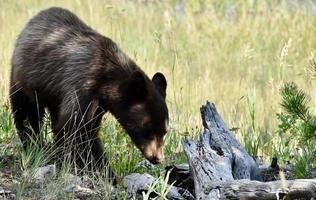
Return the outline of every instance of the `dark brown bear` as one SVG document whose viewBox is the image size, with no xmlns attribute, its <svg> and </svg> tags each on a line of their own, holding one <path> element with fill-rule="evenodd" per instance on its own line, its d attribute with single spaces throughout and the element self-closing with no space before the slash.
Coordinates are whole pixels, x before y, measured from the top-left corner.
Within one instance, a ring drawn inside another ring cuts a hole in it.
<svg viewBox="0 0 316 200">
<path fill-rule="evenodd" d="M 63 152 L 70 149 L 71 155 L 75 154 L 77 163 L 82 166 L 87 163 L 93 163 L 99 166 L 105 162 L 103 145 L 98 136 L 102 116 L 108 111 L 114 115 L 146 158 L 153 163 L 159 163 L 164 159 L 163 148 L 163 138 L 167 131 L 168 119 L 168 111 L 165 101 L 167 84 L 164 75 L 156 72 L 151 81 L 145 74 L 128 56 L 124 54 L 112 40 L 101 35 L 81 21 L 76 15 L 65 9 L 53 7 L 42 11 L 30 20 L 18 38 L 12 59 L 12 64 L 10 98 L 16 127 L 20 138 L 25 147 L 30 144 L 31 140 L 40 136 L 45 108 L 50 114 L 52 128 L 57 148 Z"/>
</svg>

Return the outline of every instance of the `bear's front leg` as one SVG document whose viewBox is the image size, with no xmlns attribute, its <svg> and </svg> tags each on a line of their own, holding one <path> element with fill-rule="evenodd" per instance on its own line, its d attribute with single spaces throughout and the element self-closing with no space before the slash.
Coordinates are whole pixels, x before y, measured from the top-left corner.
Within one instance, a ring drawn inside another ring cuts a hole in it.
<svg viewBox="0 0 316 200">
<path fill-rule="evenodd" d="M 53 129 L 55 136 L 56 147 L 62 152 L 62 156 L 64 160 L 70 157 L 71 163 L 75 164 L 76 168 L 82 171 L 98 171 L 107 175 L 110 179 L 114 179 L 114 175 L 104 154 L 104 146 L 99 137 L 98 136 L 98 132 L 100 128 L 102 117 L 106 111 L 97 105 L 95 101 L 85 101 L 81 100 L 78 107 L 71 109 L 72 111 L 62 115 L 59 115 L 58 119 L 58 123 L 51 123 L 53 124 L 57 124 Z"/>
</svg>

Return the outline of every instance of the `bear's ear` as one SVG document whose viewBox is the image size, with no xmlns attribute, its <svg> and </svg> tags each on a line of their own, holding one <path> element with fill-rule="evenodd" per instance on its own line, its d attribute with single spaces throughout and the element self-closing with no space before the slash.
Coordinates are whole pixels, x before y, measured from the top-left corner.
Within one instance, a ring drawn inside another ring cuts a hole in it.
<svg viewBox="0 0 316 200">
<path fill-rule="evenodd" d="M 152 81 L 155 85 L 161 95 L 165 98 L 166 97 L 166 93 L 167 83 L 165 76 L 162 73 L 158 72 L 153 76 Z"/>
<path fill-rule="evenodd" d="M 127 79 L 129 80 L 125 81 L 121 87 L 121 90 L 126 98 L 128 102 L 134 102 L 141 101 L 145 99 L 148 93 L 146 85 L 146 81 L 144 76 L 141 72 L 137 71 L 136 71 L 132 73 L 132 75 Z"/>
</svg>

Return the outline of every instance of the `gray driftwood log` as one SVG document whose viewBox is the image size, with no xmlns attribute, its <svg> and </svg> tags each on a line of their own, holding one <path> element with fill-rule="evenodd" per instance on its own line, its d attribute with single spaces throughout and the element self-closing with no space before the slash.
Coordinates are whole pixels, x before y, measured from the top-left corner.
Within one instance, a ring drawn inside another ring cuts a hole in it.
<svg viewBox="0 0 316 200">
<path fill-rule="evenodd" d="M 217 111 L 213 103 L 207 102 L 207 104 L 201 108 L 201 112 L 204 129 L 201 133 L 199 143 L 192 140 L 185 140 L 183 143 L 184 150 L 189 160 L 190 171 L 193 178 L 196 199 L 279 199 L 287 198 L 296 199 L 316 199 L 316 179 L 302 180 L 263 182 L 258 182 L 262 180 L 260 167 L 255 160 L 249 155 L 245 149 L 231 132 Z"/>
<path fill-rule="evenodd" d="M 243 179 L 244 180 L 224 181 L 220 181 L 208 183 L 204 189 L 202 193 L 202 191 L 197 194 L 198 198 L 196 199 L 211 199 L 215 200 L 220 199 L 241 199 L 264 200 L 288 199 L 295 200 L 293 199 L 306 200 L 315 200 L 316 196 L 316 179 L 303 179 L 280 181 L 264 182 L 254 181 Z"/>
</svg>

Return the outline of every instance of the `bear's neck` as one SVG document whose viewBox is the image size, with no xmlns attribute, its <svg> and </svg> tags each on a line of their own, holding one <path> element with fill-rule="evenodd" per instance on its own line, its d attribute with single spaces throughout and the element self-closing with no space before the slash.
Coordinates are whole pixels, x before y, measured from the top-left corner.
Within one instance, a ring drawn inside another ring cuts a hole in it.
<svg viewBox="0 0 316 200">
<path fill-rule="evenodd" d="M 99 52 L 101 54 L 96 57 L 103 59 L 98 61 L 98 65 L 103 67 L 100 73 L 100 84 L 101 86 L 99 90 L 100 96 L 106 99 L 106 104 L 110 107 L 114 105 L 118 105 L 122 103 L 123 96 L 120 90 L 120 86 L 123 82 L 128 80 L 133 72 L 138 71 L 142 73 L 146 76 L 144 72 L 136 65 L 136 63 L 120 50 L 118 46 L 111 40 L 106 38 L 103 43 L 102 47 Z"/>
</svg>

